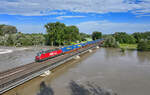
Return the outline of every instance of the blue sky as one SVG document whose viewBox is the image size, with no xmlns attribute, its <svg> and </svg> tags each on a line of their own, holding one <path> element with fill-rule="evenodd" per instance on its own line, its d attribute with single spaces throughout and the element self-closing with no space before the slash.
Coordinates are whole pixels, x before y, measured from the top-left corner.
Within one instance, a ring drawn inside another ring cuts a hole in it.
<svg viewBox="0 0 150 95">
<path fill-rule="evenodd" d="M 49 22 L 54 22 L 59 21 L 66 24 L 67 25 L 76 25 L 80 30 L 80 32 L 88 33 L 92 33 L 94 31 L 100 31 L 104 34 L 108 34 L 116 32 L 128 32 L 126 33 L 141 32 L 150 31 L 150 0 L 0 0 L 0 24 L 4 24 L 15 25 L 19 31 L 20 31 L 24 33 L 45 33 L 45 30 L 44 25 Z"/>
</svg>

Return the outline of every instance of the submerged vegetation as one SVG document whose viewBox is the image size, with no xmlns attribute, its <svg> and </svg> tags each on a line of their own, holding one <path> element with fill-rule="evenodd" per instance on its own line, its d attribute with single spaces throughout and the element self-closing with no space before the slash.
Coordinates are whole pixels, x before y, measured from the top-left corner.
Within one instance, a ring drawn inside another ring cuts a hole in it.
<svg viewBox="0 0 150 95">
<path fill-rule="evenodd" d="M 105 39 L 103 46 L 106 47 L 112 47 L 116 48 L 119 47 L 119 44 L 113 36 L 107 36 Z"/>
<path fill-rule="evenodd" d="M 138 50 L 143 51 L 150 51 L 150 40 L 141 40 L 138 44 L 137 48 L 138 46 Z"/>
<path fill-rule="evenodd" d="M 127 49 L 133 50 L 148 51 L 150 50 L 150 32 L 142 32 L 144 33 L 137 32 L 132 34 L 128 34 L 124 32 L 117 32 L 111 35 L 104 35 L 103 38 L 105 38 L 105 41 L 104 46 L 110 47 L 120 47 L 121 49 L 121 51 L 123 51 Z M 108 40 L 108 38 L 110 39 L 112 40 Z M 111 39 L 110 37 L 111 36 Z M 119 43 L 119 46 L 118 45 Z"/>
</svg>

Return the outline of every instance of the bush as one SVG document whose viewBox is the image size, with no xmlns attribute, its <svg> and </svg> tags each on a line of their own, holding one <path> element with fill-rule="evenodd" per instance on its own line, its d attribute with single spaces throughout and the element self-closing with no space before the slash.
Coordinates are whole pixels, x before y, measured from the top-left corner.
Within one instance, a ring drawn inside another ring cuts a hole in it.
<svg viewBox="0 0 150 95">
<path fill-rule="evenodd" d="M 106 37 L 104 43 L 104 47 L 115 47 L 115 48 L 119 47 L 119 42 L 117 42 L 115 38 L 111 36 L 107 36 L 109 37 Z"/>
<path fill-rule="evenodd" d="M 150 39 L 149 41 L 147 40 L 141 40 L 138 44 L 138 50 L 143 51 L 150 51 Z"/>
<path fill-rule="evenodd" d="M 97 31 L 94 31 L 92 34 L 92 38 L 93 40 L 100 39 L 102 37 L 102 33 Z"/>
<path fill-rule="evenodd" d="M 135 44 L 136 40 L 134 37 L 134 36 L 128 34 L 124 32 L 115 32 L 117 33 L 113 34 L 113 38 L 114 36 L 116 40 L 117 41 L 122 44 L 124 43 L 129 44 Z"/>
</svg>

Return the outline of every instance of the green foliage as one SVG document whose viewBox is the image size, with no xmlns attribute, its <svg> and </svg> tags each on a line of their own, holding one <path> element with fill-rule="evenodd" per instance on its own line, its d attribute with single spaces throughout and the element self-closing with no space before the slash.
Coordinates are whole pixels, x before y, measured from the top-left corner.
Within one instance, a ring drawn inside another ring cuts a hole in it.
<svg viewBox="0 0 150 95">
<path fill-rule="evenodd" d="M 126 49 L 124 48 L 120 48 L 121 50 L 121 52 L 125 52 Z"/>
<path fill-rule="evenodd" d="M 150 40 L 150 32 L 146 32 L 140 33 L 141 32 L 137 32 L 132 34 L 136 40 L 136 43 L 139 43 L 141 39 L 145 39 Z"/>
<path fill-rule="evenodd" d="M 113 36 L 109 36 L 105 38 L 104 42 L 104 46 L 107 47 L 112 47 L 116 48 L 119 47 L 119 42 L 117 42 L 115 38 Z"/>
<path fill-rule="evenodd" d="M 138 44 L 138 50 L 143 51 L 150 51 L 150 40 L 141 40 Z"/>
<path fill-rule="evenodd" d="M 0 24 L 0 35 L 10 34 L 14 34 L 17 33 L 17 30 L 15 26 L 7 25 L 2 24 L 1 26 Z"/>
<path fill-rule="evenodd" d="M 92 39 L 94 40 L 102 38 L 102 33 L 97 31 L 96 31 L 92 33 Z"/>
<path fill-rule="evenodd" d="M 70 45 L 71 42 L 75 42 L 80 40 L 80 38 L 79 29 L 75 26 L 67 26 L 65 29 L 65 37 L 64 41 L 65 39 L 65 44 L 69 43 Z"/>
<path fill-rule="evenodd" d="M 0 35 L 3 35 L 2 27 L 6 25 L 2 24 L 0 26 Z"/>
<path fill-rule="evenodd" d="M 133 44 L 137 41 L 136 40 L 133 36 L 128 34 L 124 32 L 116 32 L 116 33 L 112 35 L 115 37 L 116 41 L 119 41 L 117 42 L 121 43 Z"/>
<path fill-rule="evenodd" d="M 59 44 L 59 45 L 63 43 L 64 41 L 64 33 L 65 27 L 66 27 L 64 23 L 57 22 L 55 23 L 49 23 L 45 25 L 46 30 L 50 38 L 49 39 L 51 43 L 52 47 L 54 44 Z"/>
<path fill-rule="evenodd" d="M 88 41 L 86 40 L 91 39 L 91 35 L 84 33 L 80 33 L 81 41 Z"/>
<path fill-rule="evenodd" d="M 29 34 L 18 33 L 14 34 L 8 34 L 4 36 L 0 36 L 0 45 L 9 46 L 26 46 L 37 45 L 41 45 L 45 44 L 45 36 L 44 38 L 43 34 Z"/>
<path fill-rule="evenodd" d="M 55 45 L 58 45 L 71 44 L 71 42 L 75 42 L 79 40 L 80 40 L 79 29 L 75 26 L 67 26 L 63 23 L 58 22 L 54 23 L 49 23 L 45 25 L 46 31 L 47 31 L 46 38 L 48 40 L 47 45 L 48 43 L 49 42 L 51 46 Z"/>
</svg>

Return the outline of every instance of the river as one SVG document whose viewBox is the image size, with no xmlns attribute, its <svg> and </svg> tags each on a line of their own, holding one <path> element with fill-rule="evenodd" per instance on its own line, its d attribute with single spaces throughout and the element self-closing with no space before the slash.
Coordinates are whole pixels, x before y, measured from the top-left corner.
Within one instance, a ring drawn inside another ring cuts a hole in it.
<svg viewBox="0 0 150 95">
<path fill-rule="evenodd" d="M 30 47 L 16 47 L 18 48 L 14 47 L 6 47 L 0 46 L 0 72 L 5 71 L 9 69 L 10 69 L 23 65 L 33 62 L 34 62 L 36 54 L 41 50 L 46 50 L 50 48 L 54 48 L 52 47 L 46 46 Z"/>
<path fill-rule="evenodd" d="M 57 95 L 85 95 L 90 91 L 95 91 L 94 88 L 99 89 L 101 89 L 107 92 L 107 91 L 111 93 L 115 93 L 118 95 L 149 95 L 150 93 L 149 88 L 150 90 L 150 52 L 125 51 L 125 53 L 121 53 L 119 49 L 109 48 L 100 48 L 93 52 L 94 53 L 89 53 L 82 56 L 81 59 L 73 60 L 53 70 L 51 75 L 44 77 L 38 77 L 15 88 L 3 94 L 4 95 Z M 81 94 L 75 94 L 76 91 Z M 94 94 L 97 95 L 102 95 L 100 94 Z"/>
</svg>

